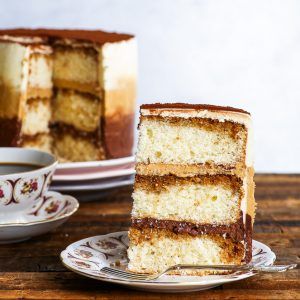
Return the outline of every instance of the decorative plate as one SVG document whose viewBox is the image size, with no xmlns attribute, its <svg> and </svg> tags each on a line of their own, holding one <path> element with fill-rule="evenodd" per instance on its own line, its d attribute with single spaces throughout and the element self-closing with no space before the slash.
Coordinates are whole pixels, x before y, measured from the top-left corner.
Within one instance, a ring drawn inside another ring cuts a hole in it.
<svg viewBox="0 0 300 300">
<path fill-rule="evenodd" d="M 120 176 L 130 175 L 134 173 L 134 163 L 135 159 L 132 155 L 131 157 L 101 161 L 83 162 L 64 163 L 60 163 L 57 168 L 53 177 L 53 181 L 67 181 L 86 180 L 99 179 L 110 178 Z"/>
<path fill-rule="evenodd" d="M 123 176 L 115 178 L 105 179 L 92 180 L 78 183 L 76 182 L 57 182 L 53 183 L 50 187 L 51 190 L 68 192 L 81 191 L 97 191 L 101 190 L 110 189 L 123 186 L 132 185 L 134 180 L 134 176 L 132 175 L 128 175 L 130 176 Z"/>
<path fill-rule="evenodd" d="M 120 266 L 122 269 L 127 267 L 128 260 L 127 256 L 128 240 L 127 232 L 118 232 L 110 234 L 92 237 L 78 241 L 68 246 L 61 254 L 61 262 L 69 269 L 84 276 L 108 282 L 114 283 L 141 290 L 163 292 L 188 292 L 202 290 L 212 288 L 222 284 L 239 280 L 256 275 L 252 272 L 236 272 L 232 274 L 224 275 L 192 276 L 177 276 L 165 275 L 156 280 L 150 281 L 140 281 L 126 280 L 112 277 L 100 272 L 100 269 L 105 266 Z M 253 240 L 253 246 L 252 250 L 253 258 L 251 263 L 255 265 L 271 265 L 275 262 L 276 257 L 269 247 L 257 241 Z"/>
<path fill-rule="evenodd" d="M 17 216 L 15 220 L 10 220 L 9 222 L 1 219 L 0 226 L 0 244 L 6 243 L 19 242 L 50 231 L 54 229 L 63 223 L 79 209 L 79 202 L 73 197 L 55 192 L 47 192 L 46 196 L 39 200 L 29 211 L 21 213 Z"/>
</svg>

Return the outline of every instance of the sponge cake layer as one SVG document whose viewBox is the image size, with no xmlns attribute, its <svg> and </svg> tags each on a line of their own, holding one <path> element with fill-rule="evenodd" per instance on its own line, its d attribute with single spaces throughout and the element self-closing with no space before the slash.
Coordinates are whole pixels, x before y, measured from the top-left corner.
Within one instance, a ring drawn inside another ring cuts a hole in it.
<svg viewBox="0 0 300 300">
<path fill-rule="evenodd" d="M 235 242 L 229 238 L 224 238 L 218 235 L 202 235 L 195 237 L 188 234 L 176 234 L 167 230 L 147 229 L 141 229 L 131 228 L 129 232 L 130 244 L 128 251 L 129 262 L 128 267 L 129 271 L 140 273 L 157 273 L 171 266 L 178 264 L 208 265 L 231 264 L 241 264 L 243 260 L 245 253 L 244 245 L 240 242 Z M 202 275 L 204 272 L 192 272 L 192 275 Z"/>
<path fill-rule="evenodd" d="M 54 50 L 54 65 L 53 76 L 54 86 L 61 88 L 68 88 L 77 90 L 83 92 L 88 92 L 93 94 L 100 95 L 100 92 L 98 76 L 98 52 L 94 48 L 78 47 L 74 48 L 69 46 L 56 46 Z"/>
<path fill-rule="evenodd" d="M 216 166 L 223 166 L 226 168 L 234 168 L 238 163 L 244 164 L 247 138 L 247 132 L 243 125 L 227 121 L 221 122 L 209 119 L 191 118 L 187 119 L 174 117 L 146 116 L 148 117 L 142 117 L 139 127 L 140 134 L 137 155 L 137 163 L 143 163 L 193 165 L 196 164 L 212 164 Z"/>
<path fill-rule="evenodd" d="M 146 218 L 150 217 L 155 219 L 164 220 L 186 221 L 196 224 L 207 224 L 213 222 L 213 224 L 231 224 L 236 222 L 240 219 L 241 213 L 241 200 L 243 196 L 243 182 L 234 176 L 202 176 L 185 178 L 181 178 L 174 176 L 155 176 L 153 177 L 136 175 L 133 197 L 134 201 L 133 205 L 132 214 L 132 218 Z"/>
<path fill-rule="evenodd" d="M 58 89 L 54 96 L 53 103 L 53 115 L 52 122 L 61 122 L 66 124 L 71 125 L 75 128 L 82 131 L 93 132 L 100 127 L 101 115 L 101 101 L 96 97 L 90 94 L 77 92 L 73 90 Z"/>
</svg>

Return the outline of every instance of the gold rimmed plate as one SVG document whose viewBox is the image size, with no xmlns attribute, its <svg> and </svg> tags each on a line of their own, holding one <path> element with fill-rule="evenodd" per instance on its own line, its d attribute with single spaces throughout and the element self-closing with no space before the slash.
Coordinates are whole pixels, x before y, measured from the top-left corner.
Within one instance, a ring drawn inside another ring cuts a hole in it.
<svg viewBox="0 0 300 300">
<path fill-rule="evenodd" d="M 156 280 L 150 281 L 126 280 L 110 276 L 101 272 L 101 267 L 118 265 L 122 268 L 126 268 L 128 261 L 127 255 L 128 241 L 128 237 L 127 232 L 117 232 L 111 234 L 96 236 L 81 240 L 70 245 L 61 253 L 61 261 L 67 268 L 83 276 L 89 277 L 94 279 L 122 285 L 132 288 L 142 290 L 156 292 L 188 292 L 209 289 L 219 285 L 247 278 L 255 275 L 255 273 L 250 271 L 244 272 L 236 272 L 231 274 L 223 275 L 193 276 L 185 276 L 165 275 Z M 275 262 L 276 257 L 269 247 L 259 242 L 254 240 L 252 250 L 253 258 L 251 264 L 257 265 L 271 265 Z"/>
</svg>

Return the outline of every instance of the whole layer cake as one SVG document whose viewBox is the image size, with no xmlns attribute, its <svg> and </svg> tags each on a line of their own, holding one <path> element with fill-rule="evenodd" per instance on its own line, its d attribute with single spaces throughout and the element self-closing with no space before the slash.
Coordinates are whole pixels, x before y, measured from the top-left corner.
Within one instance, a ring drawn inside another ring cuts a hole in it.
<svg viewBox="0 0 300 300">
<path fill-rule="evenodd" d="M 250 263 L 252 256 L 252 230 L 255 209 L 251 136 L 251 121 L 250 114 L 240 109 L 207 105 L 175 104 L 150 104 L 141 106 L 138 147 L 136 157 L 136 175 L 133 196 L 132 223 L 129 231 L 130 245 L 128 250 L 129 270 L 138 273 L 156 273 L 176 264 L 241 264 Z M 192 274 L 204 274 L 195 270 Z"/>
<path fill-rule="evenodd" d="M 53 152 L 63 161 L 83 161 L 107 159 L 128 156 L 132 154 L 133 139 L 137 68 L 136 59 L 136 41 L 132 35 L 97 31 L 75 30 L 25 29 L 12 29 L 10 30 L 0 30 L 0 146 L 10 146 L 31 147 Z"/>
</svg>

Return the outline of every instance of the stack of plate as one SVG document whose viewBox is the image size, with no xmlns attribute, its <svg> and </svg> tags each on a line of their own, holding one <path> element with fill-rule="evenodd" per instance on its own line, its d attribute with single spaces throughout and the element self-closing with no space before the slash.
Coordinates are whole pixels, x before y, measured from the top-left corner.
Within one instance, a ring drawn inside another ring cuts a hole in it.
<svg viewBox="0 0 300 300">
<path fill-rule="evenodd" d="M 59 164 L 53 177 L 53 181 L 51 186 L 51 190 L 68 192 L 70 193 L 96 191 L 118 187 L 132 184 L 135 171 L 134 168 L 134 156 L 109 160 L 86 162 L 61 163 Z"/>
</svg>

